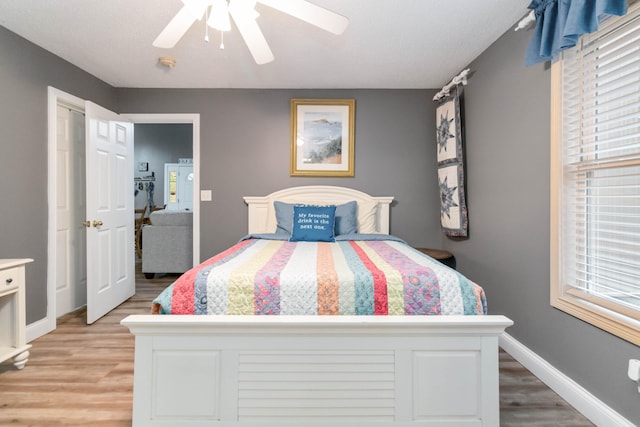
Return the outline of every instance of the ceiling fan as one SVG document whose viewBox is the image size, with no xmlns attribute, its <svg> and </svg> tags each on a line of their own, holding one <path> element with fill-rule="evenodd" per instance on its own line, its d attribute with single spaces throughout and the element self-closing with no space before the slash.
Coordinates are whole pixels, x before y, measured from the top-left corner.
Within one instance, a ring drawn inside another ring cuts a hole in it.
<svg viewBox="0 0 640 427">
<path fill-rule="evenodd" d="M 231 30 L 231 17 L 257 64 L 264 64 L 273 61 L 274 57 L 265 38 L 256 21 L 258 14 L 254 7 L 257 2 L 297 18 L 322 29 L 337 35 L 342 34 L 350 21 L 345 17 L 334 12 L 311 3 L 305 0 L 228 0 L 182 0 L 183 6 L 153 42 L 153 46 L 163 48 L 172 48 L 196 21 L 201 21 L 205 16 L 207 26 L 224 32 Z M 208 34 L 204 39 L 208 41 Z"/>
</svg>

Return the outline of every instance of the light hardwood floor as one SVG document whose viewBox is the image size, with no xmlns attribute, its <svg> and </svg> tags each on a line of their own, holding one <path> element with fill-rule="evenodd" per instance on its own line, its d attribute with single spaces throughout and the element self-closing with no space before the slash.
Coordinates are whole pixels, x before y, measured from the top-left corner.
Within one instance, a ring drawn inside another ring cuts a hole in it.
<svg viewBox="0 0 640 427">
<path fill-rule="evenodd" d="M 115 427 L 131 425 L 134 337 L 118 322 L 129 314 L 144 314 L 149 312 L 151 300 L 177 276 L 164 276 L 150 281 L 138 272 L 136 279 L 136 295 L 91 326 L 85 324 L 86 312 L 80 310 L 60 318 L 55 331 L 32 342 L 31 355 L 25 369 L 19 371 L 9 362 L 0 364 L 0 426 L 68 426 Z M 580 427 L 593 425 L 506 353 L 500 352 L 500 392 L 501 426 L 525 427 L 544 426 Z"/>
</svg>

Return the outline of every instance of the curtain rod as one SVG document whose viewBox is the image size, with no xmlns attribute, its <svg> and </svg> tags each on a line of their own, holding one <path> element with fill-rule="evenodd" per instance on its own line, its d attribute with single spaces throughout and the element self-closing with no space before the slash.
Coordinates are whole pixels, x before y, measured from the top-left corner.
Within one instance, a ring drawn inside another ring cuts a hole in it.
<svg viewBox="0 0 640 427">
<path fill-rule="evenodd" d="M 444 97 L 448 96 L 451 88 L 460 84 L 465 85 L 467 84 L 467 78 L 471 70 L 467 68 L 461 72 L 456 76 L 446 85 L 433 97 L 433 101 L 437 101 Z"/>
<path fill-rule="evenodd" d="M 456 76 L 446 85 L 433 97 L 433 101 L 437 101 L 444 97 L 448 96 L 451 88 L 460 84 L 465 85 L 467 84 L 467 78 L 470 72 L 470 69 L 465 69 Z M 536 21 L 535 13 L 532 9 L 524 18 L 519 21 L 515 29 L 517 31 L 522 29 L 526 29 L 530 24 Z"/>
<path fill-rule="evenodd" d="M 519 21 L 515 28 L 515 31 L 522 30 L 520 29 L 525 29 L 532 23 L 536 21 L 535 13 L 532 9 L 526 16 Z"/>
</svg>

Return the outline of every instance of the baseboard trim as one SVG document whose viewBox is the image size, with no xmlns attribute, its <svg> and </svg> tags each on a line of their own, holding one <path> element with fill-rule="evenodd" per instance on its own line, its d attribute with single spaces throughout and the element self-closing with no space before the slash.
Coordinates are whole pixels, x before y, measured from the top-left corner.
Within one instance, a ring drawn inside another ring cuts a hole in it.
<svg viewBox="0 0 640 427">
<path fill-rule="evenodd" d="M 593 395 L 585 389 L 514 338 L 504 332 L 499 339 L 500 346 L 509 354 L 576 409 L 592 422 L 598 426 L 636 427 L 636 425 L 625 418 Z"/>
<path fill-rule="evenodd" d="M 30 342 L 52 331 L 56 328 L 56 324 L 55 319 L 48 315 L 46 317 L 40 320 L 27 325 L 25 333 L 26 335 L 26 341 Z"/>
</svg>

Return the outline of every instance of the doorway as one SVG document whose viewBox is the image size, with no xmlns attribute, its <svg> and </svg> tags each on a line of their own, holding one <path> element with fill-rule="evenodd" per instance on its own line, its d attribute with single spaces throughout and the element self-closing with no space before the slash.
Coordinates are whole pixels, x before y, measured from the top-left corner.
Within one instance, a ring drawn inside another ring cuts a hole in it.
<svg viewBox="0 0 640 427">
<path fill-rule="evenodd" d="M 193 235 L 193 256 L 192 265 L 196 265 L 200 263 L 200 161 L 200 114 L 122 114 L 123 117 L 128 119 L 133 122 L 135 127 L 142 124 L 189 124 L 192 128 L 192 136 L 191 146 L 193 173 L 192 185 Z M 164 190 L 162 194 L 157 194 L 157 197 L 163 198 Z M 164 176 L 164 165 L 162 171 L 162 176 Z M 144 158 L 141 162 L 146 163 Z"/>
<path fill-rule="evenodd" d="M 84 111 L 85 100 L 79 98 L 54 88 L 48 87 L 48 204 L 50 208 L 48 214 L 48 248 L 47 271 L 47 314 L 45 318 L 27 326 L 27 340 L 30 341 L 48 333 L 56 328 L 56 319 L 59 315 L 56 297 L 59 259 L 56 240 L 58 216 L 56 207 L 61 196 L 58 184 L 59 169 L 63 166 L 58 164 L 56 153 L 57 147 L 57 120 L 58 106 L 64 106 L 80 112 Z M 146 115 L 121 115 L 135 123 L 190 123 L 193 127 L 193 142 L 194 183 L 193 188 L 194 200 L 199 200 L 199 114 L 160 114 Z M 194 202 L 193 213 L 194 217 L 193 238 L 193 259 L 194 265 L 200 260 L 199 248 L 200 244 L 199 235 L 199 204 Z M 135 250 L 131 255 L 135 258 Z M 73 283 L 78 284 L 77 279 Z"/>
<path fill-rule="evenodd" d="M 43 328 L 45 332 L 56 328 L 56 318 L 86 305 L 86 322 L 91 324 L 135 293 L 134 254 L 129 236 L 133 236 L 133 199 L 130 186 L 133 179 L 133 125 L 121 116 L 98 105 L 49 88 L 48 99 L 48 167 L 49 228 L 48 237 L 47 317 L 32 329 Z"/>
<path fill-rule="evenodd" d="M 147 258 L 146 266 L 155 270 L 164 266 L 156 264 L 158 254 L 180 253 L 183 265 L 192 264 L 192 247 L 193 226 L 190 220 L 179 235 L 186 240 L 182 243 L 190 246 L 179 251 L 174 242 L 155 238 L 165 234 L 153 234 L 150 240 L 163 247 L 151 248 L 142 248 L 142 231 L 151 232 L 146 226 L 154 223 L 152 218 L 157 210 L 165 212 L 178 210 L 193 213 L 193 125 L 189 123 L 134 123 L 134 146 L 134 203 L 136 215 L 136 237 L 137 269 L 144 267 L 143 257 L 150 250 L 153 255 Z M 159 233 L 162 229 L 154 229 L 152 233 Z"/>
</svg>

